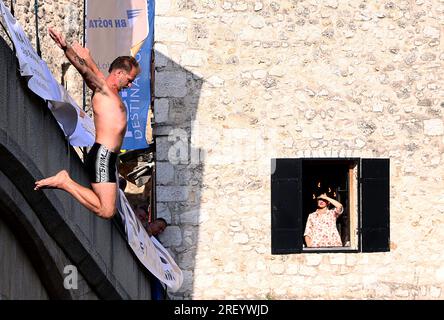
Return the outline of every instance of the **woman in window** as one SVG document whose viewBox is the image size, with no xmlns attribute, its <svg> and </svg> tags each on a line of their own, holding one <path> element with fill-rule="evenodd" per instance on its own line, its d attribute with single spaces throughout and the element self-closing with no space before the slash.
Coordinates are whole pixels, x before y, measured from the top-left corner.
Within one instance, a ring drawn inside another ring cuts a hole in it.
<svg viewBox="0 0 444 320">
<path fill-rule="evenodd" d="M 343 211 L 343 207 L 341 203 L 336 200 L 329 197 L 324 193 L 317 197 L 317 210 L 309 215 L 307 221 L 304 236 L 307 247 L 333 247 L 342 246 L 341 238 L 336 227 L 336 220 Z M 333 209 L 328 209 L 330 203 L 336 208 Z"/>
</svg>

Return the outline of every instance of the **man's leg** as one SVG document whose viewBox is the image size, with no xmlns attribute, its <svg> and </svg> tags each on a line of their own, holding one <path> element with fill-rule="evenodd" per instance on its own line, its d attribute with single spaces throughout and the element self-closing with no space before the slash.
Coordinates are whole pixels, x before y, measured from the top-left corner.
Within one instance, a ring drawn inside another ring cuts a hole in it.
<svg viewBox="0 0 444 320">
<path fill-rule="evenodd" d="M 105 182 L 100 183 L 91 183 L 92 189 L 99 199 L 101 204 L 100 216 L 105 219 L 109 219 L 113 217 L 116 211 L 116 201 L 118 189 L 117 187 L 117 183 Z"/>
<path fill-rule="evenodd" d="M 36 181 L 34 190 L 37 190 L 45 188 L 54 188 L 63 190 L 69 193 L 85 207 L 100 217 L 107 219 L 113 217 L 116 207 L 115 208 L 117 188 L 116 183 L 92 183 L 92 190 L 83 186 L 72 180 L 66 170 L 63 170 L 53 176 L 39 181 Z"/>
</svg>

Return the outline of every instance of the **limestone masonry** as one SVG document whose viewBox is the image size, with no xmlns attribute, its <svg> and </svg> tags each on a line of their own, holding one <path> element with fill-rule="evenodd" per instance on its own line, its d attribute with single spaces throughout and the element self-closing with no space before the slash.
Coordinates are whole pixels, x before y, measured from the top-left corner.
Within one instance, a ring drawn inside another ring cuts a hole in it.
<svg viewBox="0 0 444 320">
<path fill-rule="evenodd" d="M 180 291 L 169 296 L 173 299 L 442 299 L 444 295 L 444 169 L 444 78 L 444 0 L 380 1 L 295 0 L 268 1 L 157 0 L 155 26 L 155 71 L 154 102 L 157 186 L 157 214 L 171 223 L 161 238 L 183 270 L 185 279 Z M 374 253 L 314 253 L 271 255 L 270 162 L 272 158 L 313 158 L 390 158 L 390 252 Z M 81 79 L 71 66 L 64 75 L 62 51 L 54 46 L 44 30 L 49 25 L 57 26 L 76 40 L 82 41 L 82 1 L 49 1 L 40 1 L 42 54 L 57 78 L 64 76 L 71 94 L 81 104 Z M 16 14 L 30 35 L 34 35 L 33 1 L 14 1 Z"/>
<path fill-rule="evenodd" d="M 443 63 L 444 1 L 319 1 L 218 1 L 164 0 L 156 3 L 155 49 L 156 53 L 155 114 L 157 137 L 157 213 L 172 223 L 161 239 L 175 255 L 186 277 L 181 292 L 171 296 L 178 299 L 339 299 L 444 299 L 444 260 L 442 256 L 444 211 L 443 154 L 444 124 L 443 120 L 444 98 Z M 274 158 L 351 157 L 390 158 L 390 253 L 338 253 L 271 255 L 270 194 L 270 159 Z M 177 156 L 183 146 L 191 144 L 187 161 L 178 161 Z"/>
</svg>

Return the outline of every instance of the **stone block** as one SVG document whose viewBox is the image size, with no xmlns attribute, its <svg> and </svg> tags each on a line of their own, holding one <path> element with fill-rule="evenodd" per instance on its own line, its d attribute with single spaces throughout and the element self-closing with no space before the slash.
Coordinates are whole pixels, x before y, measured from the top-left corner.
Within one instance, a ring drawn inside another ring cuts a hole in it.
<svg viewBox="0 0 444 320">
<path fill-rule="evenodd" d="M 168 99 L 155 99 L 154 104 L 154 119 L 156 123 L 159 123 L 168 122 L 169 107 L 169 103 Z"/>
<path fill-rule="evenodd" d="M 174 127 L 170 125 L 166 125 L 158 124 L 154 127 L 153 132 L 153 133 L 156 137 L 165 136 L 169 136 L 169 135 L 174 133 Z"/>
<path fill-rule="evenodd" d="M 167 161 L 168 159 L 168 153 L 170 148 L 172 144 L 168 141 L 168 137 L 157 137 L 156 140 L 156 161 Z"/>
<path fill-rule="evenodd" d="M 254 70 L 252 74 L 254 79 L 264 79 L 266 77 L 267 73 L 267 71 L 262 69 Z"/>
<path fill-rule="evenodd" d="M 160 1 L 156 1 L 155 4 L 155 10 L 156 16 L 160 16 L 165 15 L 167 14 L 171 7 L 171 0 L 164 0 Z"/>
<path fill-rule="evenodd" d="M 436 28 L 432 26 L 427 26 L 423 29 L 423 33 L 425 37 L 430 38 L 437 38 L 437 40 L 440 36 L 440 32 L 439 28 Z"/>
<path fill-rule="evenodd" d="M 442 289 L 440 287 L 432 286 L 430 288 L 430 296 L 436 299 L 436 298 L 440 298 L 441 296 Z"/>
<path fill-rule="evenodd" d="M 305 256 L 305 265 L 310 266 L 316 266 L 320 264 L 323 256 L 319 254 L 310 254 Z"/>
<path fill-rule="evenodd" d="M 238 12 L 246 11 L 248 8 L 248 4 L 244 2 L 240 1 L 242 2 L 238 2 L 234 3 L 232 7 L 234 11 L 240 11 Z"/>
<path fill-rule="evenodd" d="M 435 272 L 435 276 L 437 281 L 440 282 L 444 282 L 444 267 L 442 267 L 438 268 Z"/>
<path fill-rule="evenodd" d="M 311 277 L 316 275 L 317 273 L 317 272 L 315 268 L 316 267 L 308 266 L 301 265 L 299 269 L 299 274 L 303 276 L 309 276 Z"/>
<path fill-rule="evenodd" d="M 157 209 L 156 214 L 158 218 L 162 218 L 166 220 L 168 224 L 171 224 L 172 220 L 171 213 L 166 203 L 157 202 Z"/>
<path fill-rule="evenodd" d="M 195 264 L 195 252 L 192 250 L 190 250 L 185 252 L 180 255 L 180 259 L 178 262 L 180 268 L 183 269 L 187 270 L 188 269 L 193 269 L 193 268 Z"/>
<path fill-rule="evenodd" d="M 200 213 L 199 209 L 195 209 L 197 210 L 193 210 L 185 212 L 180 214 L 180 218 L 181 224 L 185 224 L 198 225 L 199 223 L 199 217 Z"/>
<path fill-rule="evenodd" d="M 217 88 L 225 86 L 224 85 L 224 80 L 221 78 L 215 75 L 212 76 L 205 80 L 210 86 L 211 87 Z"/>
<path fill-rule="evenodd" d="M 182 235 L 180 227 L 176 226 L 168 226 L 165 230 L 164 232 L 159 235 L 159 239 L 163 245 L 165 247 L 176 246 L 180 246 L 182 242 Z"/>
<path fill-rule="evenodd" d="M 329 258 L 331 264 L 336 265 L 344 265 L 345 263 L 345 255 L 341 253 L 336 253 L 338 254 L 331 255 Z"/>
<path fill-rule="evenodd" d="M 249 19 L 249 25 L 256 29 L 260 29 L 264 27 L 265 25 L 265 18 L 261 16 L 255 16 Z"/>
<path fill-rule="evenodd" d="M 189 49 L 191 50 L 186 50 L 181 56 L 181 65 L 186 66 L 192 66 L 197 67 L 205 65 L 207 61 L 207 57 L 205 51 L 201 50 L 195 50 Z"/>
<path fill-rule="evenodd" d="M 189 196 L 189 192 L 188 187 L 168 186 L 158 186 L 157 189 L 157 201 L 168 202 L 176 202 L 187 201 Z"/>
<path fill-rule="evenodd" d="M 187 18 L 173 17 L 162 17 L 158 16 L 155 20 L 155 41 L 166 42 L 186 42 L 189 25 L 189 21 Z"/>
<path fill-rule="evenodd" d="M 299 266 L 296 264 L 291 264 L 289 265 L 288 265 L 286 270 L 285 273 L 289 275 L 296 275 L 298 274 Z"/>
<path fill-rule="evenodd" d="M 234 243 L 243 244 L 245 244 L 249 242 L 249 236 L 247 234 L 243 233 L 238 233 L 234 235 Z"/>
<path fill-rule="evenodd" d="M 324 0 L 323 3 L 325 6 L 335 9 L 339 8 L 338 7 L 338 1 L 336 0 Z"/>
<path fill-rule="evenodd" d="M 179 98 L 187 96 L 186 77 L 186 73 L 182 71 L 165 71 L 163 72 L 156 72 L 155 79 L 155 95 L 157 98 L 166 97 L 177 97 Z"/>
<path fill-rule="evenodd" d="M 166 45 L 159 43 L 155 43 L 154 45 L 154 49 L 155 59 L 154 57 L 155 63 L 155 67 L 165 67 L 168 65 L 168 61 L 170 60 L 168 53 L 168 48 Z"/>
<path fill-rule="evenodd" d="M 166 185 L 170 183 L 174 182 L 174 172 L 175 174 L 174 166 L 168 162 L 157 162 L 156 167 L 156 181 L 157 185 Z"/>
<path fill-rule="evenodd" d="M 425 135 L 434 136 L 444 135 L 444 127 L 443 120 L 439 119 L 431 119 L 429 120 L 424 120 L 424 131 Z"/>
</svg>

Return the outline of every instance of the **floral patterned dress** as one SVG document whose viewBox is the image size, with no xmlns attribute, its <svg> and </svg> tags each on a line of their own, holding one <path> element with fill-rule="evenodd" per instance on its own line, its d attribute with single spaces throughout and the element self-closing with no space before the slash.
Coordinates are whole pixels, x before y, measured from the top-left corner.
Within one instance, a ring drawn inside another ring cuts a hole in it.
<svg viewBox="0 0 444 320">
<path fill-rule="evenodd" d="M 338 231 L 336 225 L 336 220 L 339 215 L 343 213 L 343 208 L 338 209 L 336 208 L 334 209 L 328 210 L 324 213 L 320 213 L 314 212 L 310 214 L 307 220 L 304 236 L 308 236 L 312 239 L 312 243 L 311 247 L 334 247 L 343 245 Z"/>
</svg>

